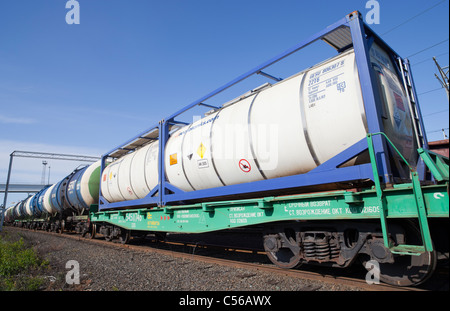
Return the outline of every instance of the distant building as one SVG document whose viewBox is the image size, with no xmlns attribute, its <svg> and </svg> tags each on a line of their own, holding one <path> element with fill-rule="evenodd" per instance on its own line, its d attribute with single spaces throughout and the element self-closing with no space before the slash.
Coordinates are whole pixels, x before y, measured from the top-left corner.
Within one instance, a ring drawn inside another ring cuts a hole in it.
<svg viewBox="0 0 450 311">
<path fill-rule="evenodd" d="M 443 140 L 428 142 L 429 148 L 429 150 L 442 155 L 446 157 L 449 157 L 449 139 L 444 139 L 446 140 Z"/>
</svg>

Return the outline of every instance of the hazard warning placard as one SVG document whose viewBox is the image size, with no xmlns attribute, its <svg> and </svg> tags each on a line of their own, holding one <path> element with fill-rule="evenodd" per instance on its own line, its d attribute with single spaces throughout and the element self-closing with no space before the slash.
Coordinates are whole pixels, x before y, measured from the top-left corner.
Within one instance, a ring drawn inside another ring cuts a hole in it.
<svg viewBox="0 0 450 311">
<path fill-rule="evenodd" d="M 244 159 L 241 159 L 239 162 L 239 166 L 242 171 L 246 173 L 250 172 L 251 170 L 251 166 L 248 160 Z"/>
<path fill-rule="evenodd" d="M 171 154 L 169 160 L 170 158 L 170 166 L 174 165 L 178 163 L 177 160 L 177 153 L 173 154 Z"/>
<path fill-rule="evenodd" d="M 197 154 L 199 155 L 202 160 L 204 156 L 206 151 L 206 147 L 202 144 L 204 143 L 201 143 L 197 150 Z"/>
</svg>

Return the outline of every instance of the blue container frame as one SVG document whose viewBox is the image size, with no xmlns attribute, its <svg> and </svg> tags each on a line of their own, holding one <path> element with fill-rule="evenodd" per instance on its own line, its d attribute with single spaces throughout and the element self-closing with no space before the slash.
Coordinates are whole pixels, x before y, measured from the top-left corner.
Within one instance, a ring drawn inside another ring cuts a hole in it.
<svg viewBox="0 0 450 311">
<path fill-rule="evenodd" d="M 249 71 L 164 119 L 154 126 L 143 132 L 121 145 L 104 154 L 101 161 L 101 177 L 105 167 L 106 160 L 110 155 L 119 150 L 127 150 L 126 146 L 152 132 L 158 133 L 159 147 L 159 184 L 144 198 L 135 200 L 111 203 L 102 196 L 100 184 L 99 197 L 99 210 L 131 208 L 150 206 L 158 206 L 175 205 L 194 200 L 200 201 L 207 199 L 277 190 L 282 190 L 333 183 L 369 179 L 374 180 L 371 163 L 339 168 L 341 164 L 369 149 L 365 138 L 319 166 L 308 173 L 253 182 L 186 192 L 169 183 L 166 177 L 164 162 L 165 154 L 165 147 L 169 137 L 170 125 L 187 124 L 176 120 L 178 116 L 197 106 L 204 106 L 214 108 L 219 108 L 203 103 L 207 100 L 255 74 L 260 74 L 273 79 L 273 77 L 261 71 L 268 67 L 326 36 L 341 27 L 349 27 L 351 34 L 352 44 L 337 51 L 341 52 L 353 46 L 360 80 L 363 99 L 369 133 L 384 132 L 382 123 L 379 93 L 377 89 L 376 76 L 371 64 L 369 52 L 371 44 L 375 42 L 389 54 L 393 63 L 398 65 L 398 59 L 406 62 L 364 23 L 360 12 L 355 11 L 326 28 L 273 58 Z M 393 183 L 393 175 L 389 162 L 389 154 L 387 145 L 380 135 L 376 135 L 373 140 L 380 180 L 385 183 Z M 422 116 L 418 110 L 419 118 L 422 125 Z M 401 74 L 397 67 L 399 78 Z M 413 84 L 413 91 L 415 96 L 415 88 Z"/>
</svg>

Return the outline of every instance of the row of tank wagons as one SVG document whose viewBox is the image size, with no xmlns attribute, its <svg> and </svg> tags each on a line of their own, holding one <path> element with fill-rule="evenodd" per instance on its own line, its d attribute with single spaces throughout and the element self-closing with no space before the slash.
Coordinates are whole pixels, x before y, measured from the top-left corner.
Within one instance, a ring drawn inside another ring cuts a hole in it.
<svg viewBox="0 0 450 311">
<path fill-rule="evenodd" d="M 7 209 L 5 213 L 5 222 L 11 222 L 18 220 L 38 219 L 48 216 L 55 216 L 69 210 L 76 214 L 81 214 L 89 210 L 89 206 L 94 203 L 97 203 L 98 199 L 100 172 L 100 160 L 90 165 L 76 170 L 62 180 L 50 186 L 46 187 L 37 193 L 15 204 Z"/>
</svg>

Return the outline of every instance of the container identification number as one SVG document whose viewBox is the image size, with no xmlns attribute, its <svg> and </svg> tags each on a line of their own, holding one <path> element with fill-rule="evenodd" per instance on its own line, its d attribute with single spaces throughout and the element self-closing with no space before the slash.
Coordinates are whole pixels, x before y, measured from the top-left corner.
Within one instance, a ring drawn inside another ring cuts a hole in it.
<svg viewBox="0 0 450 311">
<path fill-rule="evenodd" d="M 290 216 L 309 216 L 332 215 L 340 215 L 360 213 L 363 214 L 380 214 L 380 206 L 365 206 L 357 210 L 354 210 L 349 207 L 331 207 L 331 201 L 314 201 L 312 202 L 305 202 L 289 203 L 284 207 L 284 211 Z"/>
</svg>

